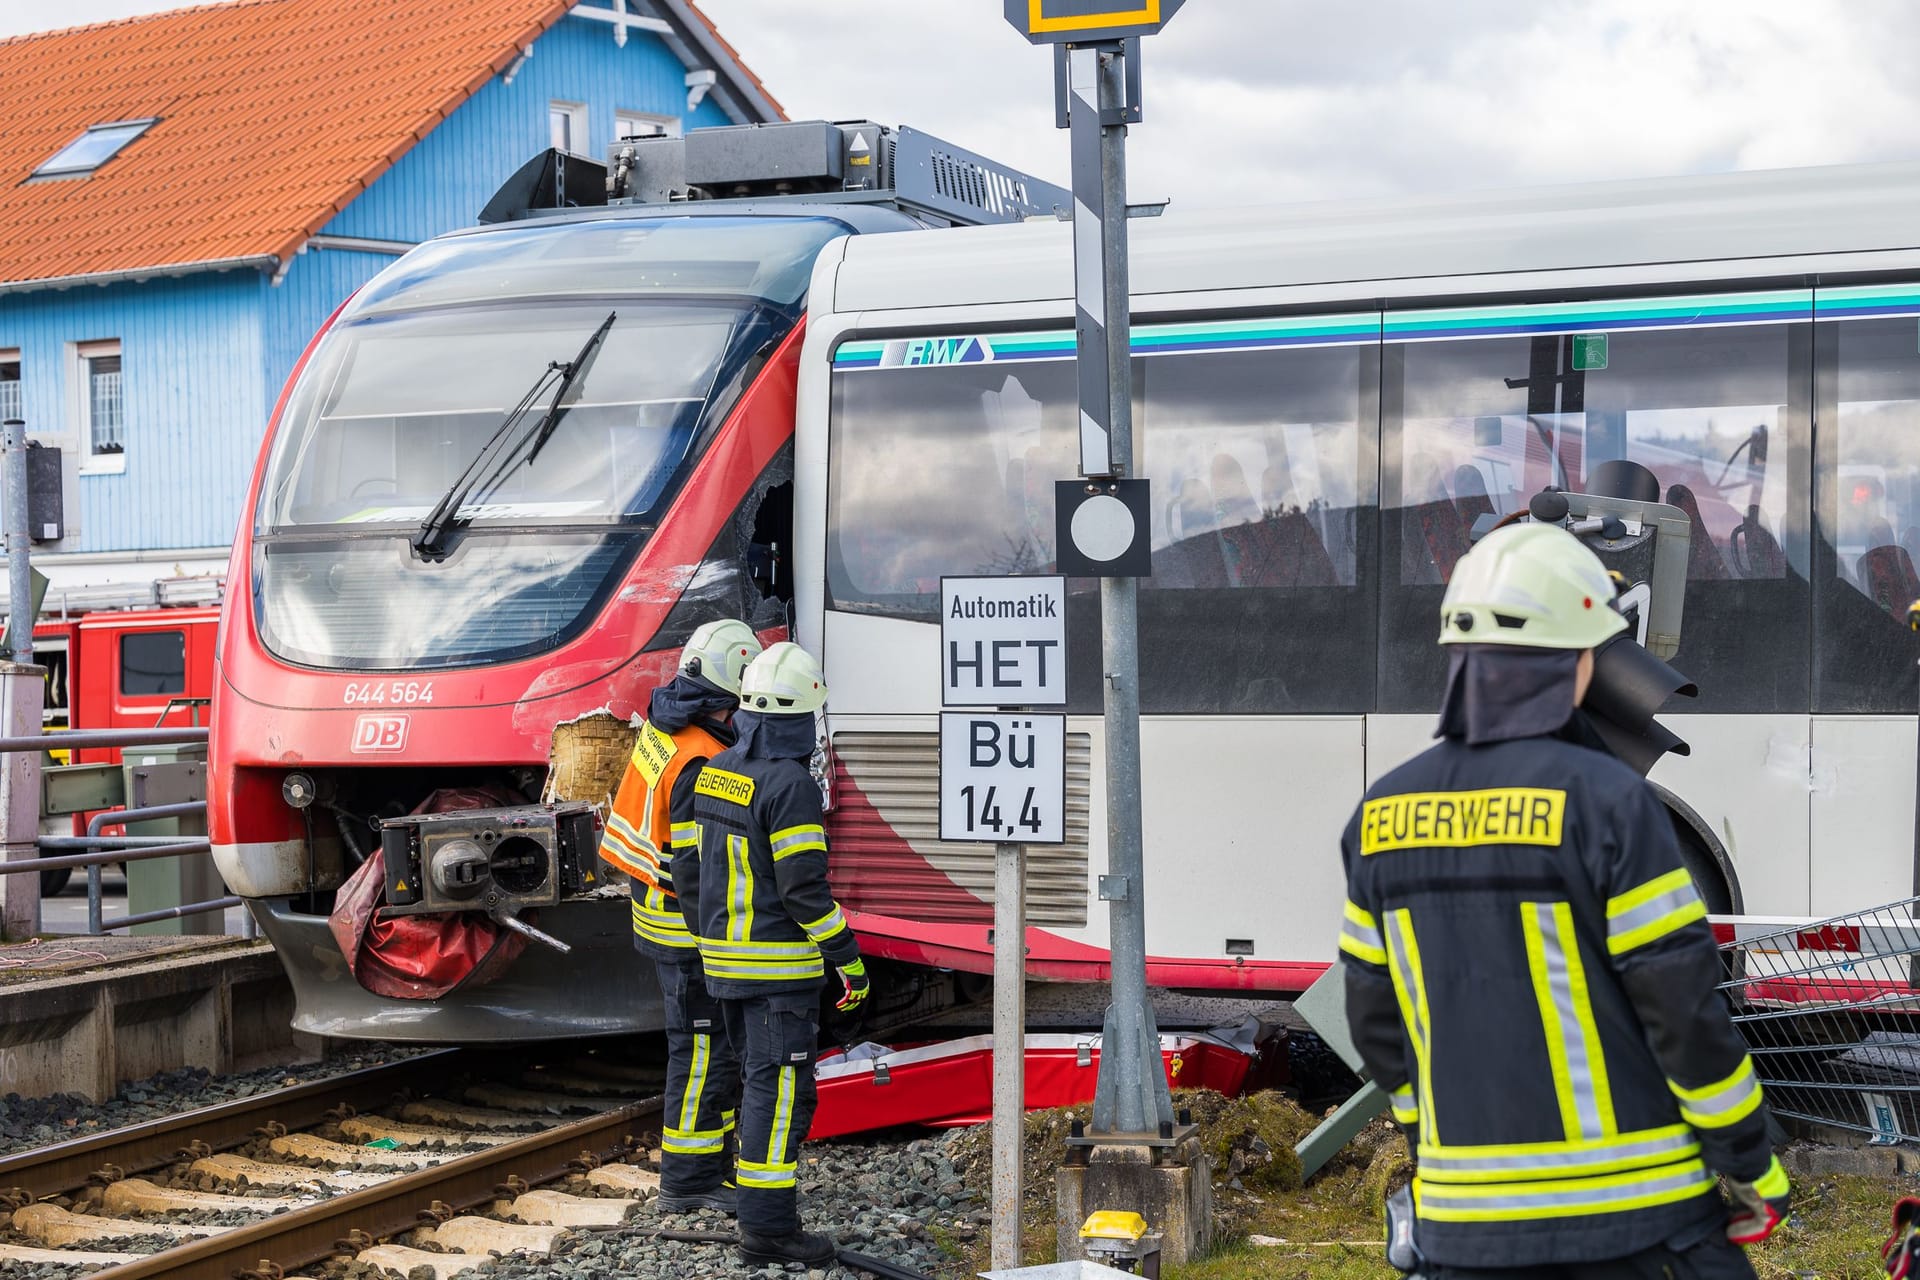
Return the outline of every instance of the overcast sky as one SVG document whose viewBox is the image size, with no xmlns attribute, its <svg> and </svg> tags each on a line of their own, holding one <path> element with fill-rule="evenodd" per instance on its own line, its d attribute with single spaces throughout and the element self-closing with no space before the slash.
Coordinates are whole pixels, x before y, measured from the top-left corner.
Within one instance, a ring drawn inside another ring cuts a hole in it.
<svg viewBox="0 0 1920 1280">
<path fill-rule="evenodd" d="M 1146 122 L 1130 135 L 1131 195 L 1212 206 L 1920 157 L 1920 82 L 1911 71 L 1920 40 L 1920 3 L 1907 0 L 1192 0 L 1145 52 Z M 795 117 L 864 118 L 914 125 L 1064 183 L 1067 139 L 1052 129 L 1051 60 L 1005 25 L 998 0 L 703 0 L 706 10 Z M 0 0 L 0 35 L 169 8 L 163 0 Z"/>
</svg>

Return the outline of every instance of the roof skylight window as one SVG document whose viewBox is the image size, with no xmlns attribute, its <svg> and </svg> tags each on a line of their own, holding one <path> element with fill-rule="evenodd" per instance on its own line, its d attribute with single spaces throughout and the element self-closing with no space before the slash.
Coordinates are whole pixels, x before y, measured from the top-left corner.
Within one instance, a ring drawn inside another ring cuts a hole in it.
<svg viewBox="0 0 1920 1280">
<path fill-rule="evenodd" d="M 89 128 L 36 169 L 31 176 L 35 178 L 76 176 L 91 173 L 119 153 L 122 149 L 158 121 L 150 118 L 97 125 Z"/>
</svg>

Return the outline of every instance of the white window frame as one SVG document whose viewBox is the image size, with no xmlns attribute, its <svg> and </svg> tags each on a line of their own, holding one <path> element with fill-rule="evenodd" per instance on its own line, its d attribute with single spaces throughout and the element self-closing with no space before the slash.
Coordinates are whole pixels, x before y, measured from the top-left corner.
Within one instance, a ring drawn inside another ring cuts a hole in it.
<svg viewBox="0 0 1920 1280">
<path fill-rule="evenodd" d="M 614 115 L 616 141 L 631 135 L 641 137 L 654 136 L 677 137 L 682 136 L 683 124 L 681 117 L 633 110 L 617 109 Z"/>
<path fill-rule="evenodd" d="M 17 389 L 14 395 L 19 403 L 9 406 L 0 399 L 0 423 L 11 417 L 25 419 L 24 388 L 24 363 L 22 350 L 17 347 L 0 347 L 0 365 L 13 364 L 19 367 L 20 373 L 14 384 Z"/>
<path fill-rule="evenodd" d="M 118 339 L 67 343 L 69 375 L 67 379 L 68 431 L 78 458 L 78 470 L 80 475 L 124 473 L 126 466 L 125 440 L 128 417 L 123 383 L 121 403 L 121 451 L 117 453 L 95 453 L 93 446 L 93 435 L 90 361 L 97 358 L 122 356 L 122 342 Z"/>
<path fill-rule="evenodd" d="M 554 100 L 549 102 L 549 145 L 559 146 L 558 140 L 553 137 L 553 116 L 566 115 L 569 131 L 568 146 L 560 148 L 574 154 L 590 154 L 589 119 L 588 106 L 584 103 Z"/>
<path fill-rule="evenodd" d="M 91 126 L 47 159 L 29 175 L 29 181 L 75 178 L 89 176 L 111 161 L 158 122 L 158 116 L 103 123 Z M 70 158 L 61 160 L 93 136 L 106 131 L 120 132 L 126 135 L 104 155 L 89 163 L 79 163 Z"/>
</svg>

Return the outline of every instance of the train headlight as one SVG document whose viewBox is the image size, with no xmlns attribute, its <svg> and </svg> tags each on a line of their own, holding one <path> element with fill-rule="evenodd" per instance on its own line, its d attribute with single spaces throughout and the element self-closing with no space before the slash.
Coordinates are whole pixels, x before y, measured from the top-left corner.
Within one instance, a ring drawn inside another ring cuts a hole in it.
<svg viewBox="0 0 1920 1280">
<path fill-rule="evenodd" d="M 303 772 L 295 771 L 287 774 L 283 780 L 282 789 L 283 800 L 290 807 L 296 810 L 304 810 L 314 803 L 318 794 L 318 788 L 312 776 Z"/>
</svg>

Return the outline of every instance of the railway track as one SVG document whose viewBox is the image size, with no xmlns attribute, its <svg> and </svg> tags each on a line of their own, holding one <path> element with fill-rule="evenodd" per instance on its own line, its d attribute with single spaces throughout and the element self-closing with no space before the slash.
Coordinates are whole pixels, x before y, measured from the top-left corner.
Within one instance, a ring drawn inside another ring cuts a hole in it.
<svg viewBox="0 0 1920 1280">
<path fill-rule="evenodd" d="M 443 1277 L 488 1259 L 488 1251 L 544 1253 L 572 1227 L 615 1226 L 658 1187 L 642 1137 L 658 1124 L 657 1071 L 589 1054 L 547 1065 L 467 1050 L 449 1050 L 0 1159 L 0 1183 L 9 1210 L 0 1259 L 90 1270 L 101 1280 L 275 1278 L 342 1253 L 402 1274 L 423 1263 Z M 583 1196 L 539 1189 L 571 1173 L 584 1176 Z M 163 1246 L 145 1255 L 123 1251 L 135 1239 Z"/>
</svg>

